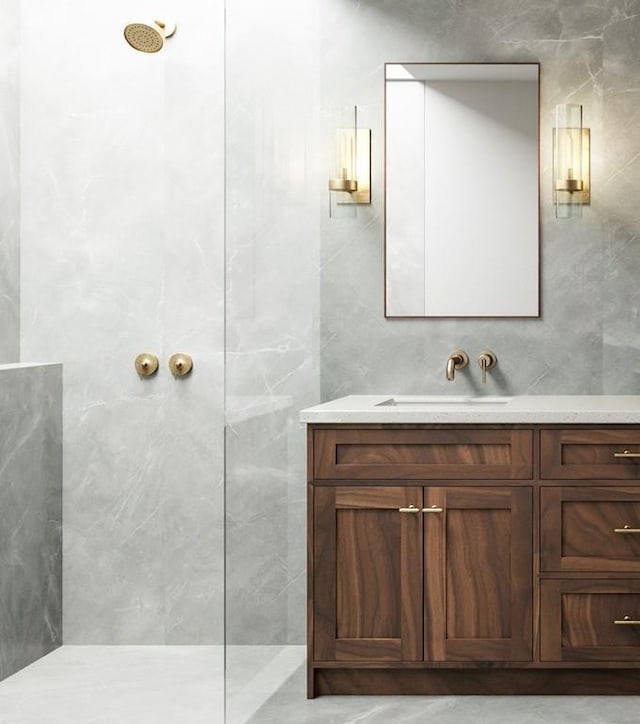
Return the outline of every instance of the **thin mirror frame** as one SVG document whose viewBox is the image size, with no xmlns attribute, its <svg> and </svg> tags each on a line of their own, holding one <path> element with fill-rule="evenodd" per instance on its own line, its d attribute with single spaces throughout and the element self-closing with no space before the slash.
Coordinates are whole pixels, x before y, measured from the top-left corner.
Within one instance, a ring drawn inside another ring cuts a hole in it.
<svg viewBox="0 0 640 724">
<path fill-rule="evenodd" d="M 394 61 L 384 63 L 384 117 L 383 121 L 384 141 L 383 161 L 384 167 L 383 175 L 384 251 L 384 318 L 392 320 L 459 319 L 480 319 L 484 320 L 497 319 L 511 320 L 524 319 L 539 319 L 542 315 L 542 296 L 541 275 L 542 259 L 541 212 L 540 153 L 541 145 L 540 141 L 541 125 L 540 117 L 541 109 L 540 97 L 541 93 L 541 68 L 539 62 L 482 62 L 468 61 L 446 62 L 408 62 Z M 448 66 L 452 67 L 461 66 L 490 66 L 494 67 L 515 66 L 529 66 L 537 68 L 537 166 L 536 170 L 537 184 L 537 313 L 528 315 L 476 315 L 472 314 L 430 315 L 394 315 L 388 313 L 388 277 L 387 198 L 387 121 L 388 115 L 387 82 L 395 79 L 388 77 L 389 66 Z"/>
</svg>

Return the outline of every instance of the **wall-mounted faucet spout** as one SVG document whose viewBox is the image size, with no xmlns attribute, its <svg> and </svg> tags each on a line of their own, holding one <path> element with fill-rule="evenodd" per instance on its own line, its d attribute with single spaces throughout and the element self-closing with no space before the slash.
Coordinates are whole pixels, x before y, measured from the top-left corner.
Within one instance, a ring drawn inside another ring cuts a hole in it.
<svg viewBox="0 0 640 724">
<path fill-rule="evenodd" d="M 447 361 L 446 368 L 446 379 L 452 382 L 455 378 L 455 371 L 462 369 L 467 366 L 469 359 L 467 354 L 461 350 L 457 350 L 450 355 Z"/>
</svg>

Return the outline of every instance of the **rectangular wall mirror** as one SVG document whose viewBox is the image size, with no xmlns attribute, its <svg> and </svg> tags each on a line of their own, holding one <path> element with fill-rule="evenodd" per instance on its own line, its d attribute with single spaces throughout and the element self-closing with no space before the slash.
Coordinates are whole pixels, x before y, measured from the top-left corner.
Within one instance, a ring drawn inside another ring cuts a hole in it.
<svg viewBox="0 0 640 724">
<path fill-rule="evenodd" d="M 539 308 L 539 64 L 390 63 L 385 65 L 385 217 L 385 317 L 537 317 Z"/>
</svg>

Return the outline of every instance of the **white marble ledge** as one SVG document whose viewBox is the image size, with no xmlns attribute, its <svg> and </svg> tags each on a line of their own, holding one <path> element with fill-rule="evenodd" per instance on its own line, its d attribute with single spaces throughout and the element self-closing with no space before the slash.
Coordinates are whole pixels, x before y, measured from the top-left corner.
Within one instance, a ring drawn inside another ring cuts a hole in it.
<svg viewBox="0 0 640 724">
<path fill-rule="evenodd" d="M 7 372 L 32 368 L 58 366 L 62 363 L 48 362 L 46 363 L 16 363 L 0 364 L 0 372 Z"/>
<path fill-rule="evenodd" d="M 578 424 L 640 424 L 640 395 L 597 396 L 565 395 L 513 396 L 500 403 L 500 397 L 494 397 L 495 402 L 472 402 L 481 398 L 472 396 L 470 402 L 447 403 L 447 396 L 443 395 L 441 401 L 421 404 L 393 405 L 388 401 L 401 396 L 387 395 L 352 395 L 301 410 L 300 421 L 306 423 L 427 423 L 460 423 L 483 424 L 499 423 Z M 441 397 L 436 395 L 419 396 L 433 400 Z"/>
</svg>

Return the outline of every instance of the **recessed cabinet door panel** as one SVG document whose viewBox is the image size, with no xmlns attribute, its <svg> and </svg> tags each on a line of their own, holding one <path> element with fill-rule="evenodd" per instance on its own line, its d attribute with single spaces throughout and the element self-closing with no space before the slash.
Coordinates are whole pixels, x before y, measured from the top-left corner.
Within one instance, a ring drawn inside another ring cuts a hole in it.
<svg viewBox="0 0 640 724">
<path fill-rule="evenodd" d="M 546 487 L 541 489 L 541 567 L 543 571 L 589 571 L 640 572 L 640 489 L 631 487 Z"/>
<path fill-rule="evenodd" d="M 435 661 L 529 661 L 532 657 L 532 496 L 530 488 L 427 488 L 425 492 L 425 507 L 443 511 L 425 515 L 425 659 Z"/>
<path fill-rule="evenodd" d="M 422 488 L 387 487 L 327 487 L 315 486 L 314 491 L 314 659 L 325 661 L 414 661 L 422 660 L 422 513 L 400 512 L 400 508 L 420 511 L 422 504 Z"/>
<path fill-rule="evenodd" d="M 543 661 L 640 661 L 640 580 L 544 580 L 541 584 L 541 657 Z"/>
</svg>

